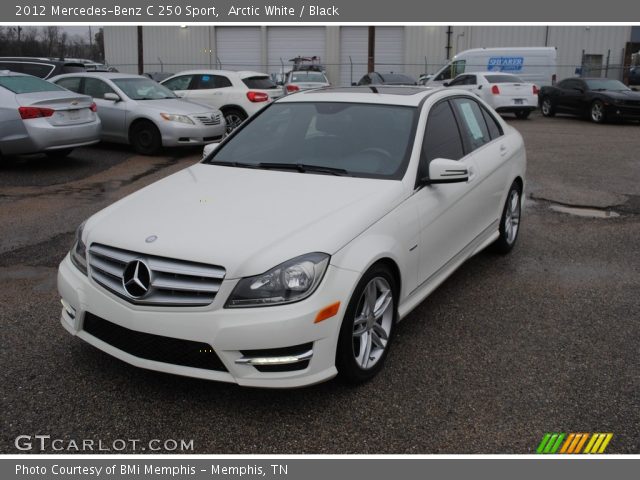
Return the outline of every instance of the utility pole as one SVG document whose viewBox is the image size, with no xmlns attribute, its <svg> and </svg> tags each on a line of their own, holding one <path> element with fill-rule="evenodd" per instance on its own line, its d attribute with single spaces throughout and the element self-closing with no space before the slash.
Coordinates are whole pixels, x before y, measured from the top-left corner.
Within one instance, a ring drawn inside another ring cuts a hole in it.
<svg viewBox="0 0 640 480">
<path fill-rule="evenodd" d="M 141 75 L 144 73 L 144 65 L 143 42 L 143 35 L 142 26 L 137 26 L 137 42 L 138 64 L 138 74 Z"/>
<path fill-rule="evenodd" d="M 375 71 L 375 26 L 368 26 L 368 50 L 367 69 L 367 73 Z"/>
</svg>

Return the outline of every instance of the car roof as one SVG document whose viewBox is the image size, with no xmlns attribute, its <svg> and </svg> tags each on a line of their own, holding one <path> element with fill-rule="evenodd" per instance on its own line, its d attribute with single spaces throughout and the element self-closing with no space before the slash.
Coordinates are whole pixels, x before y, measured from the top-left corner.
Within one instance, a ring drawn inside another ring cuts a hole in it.
<svg viewBox="0 0 640 480">
<path fill-rule="evenodd" d="M 269 74 L 263 72 L 251 71 L 246 71 L 244 70 L 240 71 L 226 70 L 204 69 L 200 69 L 196 70 L 188 70 L 175 73 L 174 76 L 194 74 L 224 75 L 238 75 L 241 79 L 244 78 L 256 76 L 264 76 L 268 78 Z"/>
<path fill-rule="evenodd" d="M 446 91 L 454 91 L 443 87 L 399 86 L 392 86 L 376 85 L 374 86 L 336 87 L 330 87 L 300 92 L 288 95 L 277 100 L 278 103 L 299 102 L 339 102 L 380 104 L 410 106 L 419 106 L 424 100 L 435 92 Z"/>
</svg>

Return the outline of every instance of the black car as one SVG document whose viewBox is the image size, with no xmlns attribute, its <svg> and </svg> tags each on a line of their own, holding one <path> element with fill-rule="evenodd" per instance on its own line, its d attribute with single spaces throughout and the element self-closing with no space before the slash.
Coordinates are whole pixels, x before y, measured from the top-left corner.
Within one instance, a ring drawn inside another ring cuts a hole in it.
<svg viewBox="0 0 640 480">
<path fill-rule="evenodd" d="M 398 73 L 386 73 L 370 72 L 362 77 L 359 82 L 353 84 L 353 86 L 382 85 L 417 85 L 416 80 L 404 74 Z"/>
<path fill-rule="evenodd" d="M 0 70 L 5 70 L 32 75 L 40 78 L 47 79 L 60 74 L 84 72 L 86 70 L 84 64 L 77 62 L 70 61 L 52 60 L 46 58 L 28 57 L 0 57 Z"/>
<path fill-rule="evenodd" d="M 602 78 L 569 78 L 561 81 L 554 86 L 544 86 L 539 93 L 539 104 L 543 115 L 549 117 L 559 113 L 567 113 L 590 118 L 593 122 L 600 123 L 610 120 L 620 119 L 633 120 L 640 120 L 640 92 L 636 92 L 617 80 Z"/>
</svg>

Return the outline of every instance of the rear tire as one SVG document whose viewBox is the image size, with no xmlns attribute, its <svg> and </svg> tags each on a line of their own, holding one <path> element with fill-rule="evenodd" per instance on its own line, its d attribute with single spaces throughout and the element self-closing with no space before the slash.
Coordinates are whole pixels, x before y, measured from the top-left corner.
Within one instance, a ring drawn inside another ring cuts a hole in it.
<svg viewBox="0 0 640 480">
<path fill-rule="evenodd" d="M 516 111 L 515 114 L 516 118 L 523 120 L 526 120 L 529 116 L 531 112 L 532 111 L 526 110 L 519 110 L 521 111 Z"/>
<path fill-rule="evenodd" d="M 398 286 L 395 278 L 389 268 L 382 264 L 377 264 L 370 268 L 362 277 L 355 289 L 344 316 L 337 345 L 336 361 L 339 377 L 347 383 L 358 384 L 370 380 L 382 369 L 393 337 L 393 328 L 397 318 Z"/>
<path fill-rule="evenodd" d="M 553 117 L 555 114 L 555 108 L 550 98 L 545 96 L 542 100 L 541 105 L 541 111 L 543 116 L 548 117 Z"/>
<path fill-rule="evenodd" d="M 499 238 L 493 243 L 492 248 L 496 253 L 505 254 L 510 252 L 513 248 L 517 240 L 520 228 L 522 196 L 521 188 L 518 182 L 514 181 L 509 190 L 499 225 Z"/>
<path fill-rule="evenodd" d="M 61 159 L 65 158 L 70 155 L 73 150 L 74 149 L 70 148 L 68 149 L 64 149 L 56 150 L 45 152 L 47 156 L 48 157 L 52 159 Z"/>
<path fill-rule="evenodd" d="M 158 153 L 162 147 L 162 141 L 160 133 L 157 127 L 152 122 L 146 121 L 140 121 L 131 126 L 130 137 L 130 142 L 136 152 L 143 155 L 153 155 Z"/>
<path fill-rule="evenodd" d="M 223 113 L 226 124 L 226 132 L 229 133 L 242 124 L 248 117 L 246 113 L 241 110 L 234 108 L 224 108 Z"/>
</svg>

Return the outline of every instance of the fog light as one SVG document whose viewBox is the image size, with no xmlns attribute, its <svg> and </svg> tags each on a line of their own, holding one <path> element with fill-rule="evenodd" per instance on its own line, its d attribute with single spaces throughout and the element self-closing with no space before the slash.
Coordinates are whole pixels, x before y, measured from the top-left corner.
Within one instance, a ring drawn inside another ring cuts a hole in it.
<svg viewBox="0 0 640 480">
<path fill-rule="evenodd" d="M 67 314 L 72 320 L 75 319 L 76 315 L 76 309 L 63 299 L 60 300 L 64 310 Z"/>
</svg>

